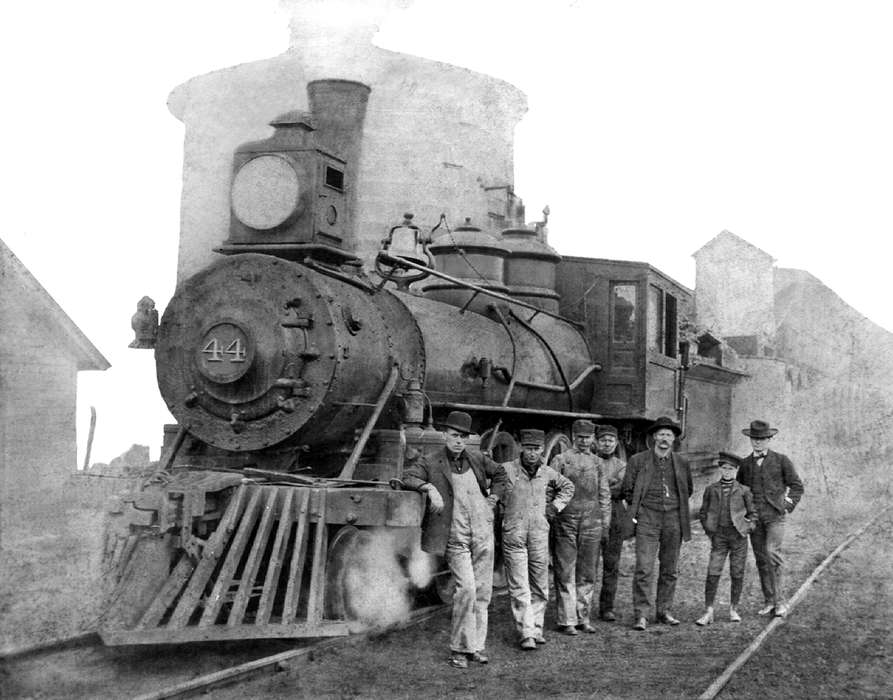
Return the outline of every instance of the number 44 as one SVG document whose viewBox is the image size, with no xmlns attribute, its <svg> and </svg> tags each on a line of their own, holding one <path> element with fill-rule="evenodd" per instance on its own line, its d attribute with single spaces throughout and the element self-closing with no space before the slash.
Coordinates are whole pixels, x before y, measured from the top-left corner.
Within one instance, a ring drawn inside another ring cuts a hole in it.
<svg viewBox="0 0 893 700">
<path fill-rule="evenodd" d="M 221 344 L 216 337 L 210 340 L 204 347 L 201 352 L 210 356 L 205 360 L 208 362 L 222 362 L 228 359 L 231 362 L 238 363 L 245 362 L 246 356 L 246 351 L 242 344 L 242 340 L 238 338 L 232 341 L 225 349 L 221 350 Z M 224 355 L 230 356 L 226 359 Z"/>
</svg>

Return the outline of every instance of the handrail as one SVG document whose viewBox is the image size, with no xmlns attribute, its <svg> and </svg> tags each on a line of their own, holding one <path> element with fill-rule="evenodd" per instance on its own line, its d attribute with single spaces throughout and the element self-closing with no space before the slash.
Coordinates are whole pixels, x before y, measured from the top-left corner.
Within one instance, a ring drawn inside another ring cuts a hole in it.
<svg viewBox="0 0 893 700">
<path fill-rule="evenodd" d="M 491 297 L 509 304 L 532 310 L 572 325 L 578 328 L 582 329 L 584 325 L 555 313 L 540 308 L 528 303 L 501 293 L 493 291 L 451 276 L 444 273 L 419 264 L 400 256 L 394 256 L 380 250 L 377 257 L 392 265 L 401 265 L 412 269 L 428 271 L 430 275 L 434 276 L 457 285 Z"/>
<path fill-rule="evenodd" d="M 505 407 L 494 405 L 436 401 L 432 403 L 440 408 L 447 408 L 453 410 L 491 412 L 510 414 L 575 418 L 583 418 L 593 420 L 599 420 L 606 417 L 602 414 L 583 412 L 575 412 L 516 407 Z"/>
</svg>

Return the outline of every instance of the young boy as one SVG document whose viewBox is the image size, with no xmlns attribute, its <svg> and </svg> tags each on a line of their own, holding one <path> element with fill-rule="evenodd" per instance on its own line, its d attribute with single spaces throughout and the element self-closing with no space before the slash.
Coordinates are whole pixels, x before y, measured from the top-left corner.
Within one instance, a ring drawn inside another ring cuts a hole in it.
<svg viewBox="0 0 893 700">
<path fill-rule="evenodd" d="M 695 623 L 701 627 L 714 622 L 714 602 L 719 581 L 727 554 L 730 562 L 731 596 L 729 617 L 732 622 L 741 622 L 737 609 L 742 591 L 747 552 L 747 536 L 757 518 L 750 489 L 736 481 L 740 459 L 729 452 L 719 452 L 718 462 L 721 479 L 707 486 L 699 513 L 699 518 L 705 532 L 711 539 L 711 548 L 705 587 L 705 612 Z"/>
</svg>

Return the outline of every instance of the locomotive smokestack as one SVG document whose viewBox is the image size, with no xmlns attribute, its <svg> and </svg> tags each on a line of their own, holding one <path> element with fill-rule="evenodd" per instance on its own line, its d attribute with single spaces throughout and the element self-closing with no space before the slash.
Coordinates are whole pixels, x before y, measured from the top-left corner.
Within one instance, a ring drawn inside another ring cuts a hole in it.
<svg viewBox="0 0 893 700">
<path fill-rule="evenodd" d="M 356 222 L 354 214 L 356 210 L 356 193 L 359 188 L 357 182 L 362 141 L 363 127 L 370 88 L 362 83 L 344 80 L 328 79 L 309 82 L 307 87 L 309 104 L 319 142 L 330 148 L 346 161 L 345 181 L 352 184 L 347 193 L 351 224 L 347 239 L 342 242 L 347 250 L 355 251 L 357 246 Z"/>
</svg>

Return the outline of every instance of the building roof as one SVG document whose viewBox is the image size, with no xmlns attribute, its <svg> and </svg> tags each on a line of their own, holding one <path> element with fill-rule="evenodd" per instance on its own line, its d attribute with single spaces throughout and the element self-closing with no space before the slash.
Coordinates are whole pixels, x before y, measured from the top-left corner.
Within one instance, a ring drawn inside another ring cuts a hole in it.
<svg viewBox="0 0 893 700">
<path fill-rule="evenodd" d="M 765 251 L 737 235 L 725 229 L 717 235 L 703 246 L 691 255 L 696 258 L 706 252 L 711 251 L 717 248 L 733 248 L 744 249 L 751 253 L 764 257 L 767 261 L 775 263 L 775 259 Z"/>
<path fill-rule="evenodd" d="M 110 362 L 106 359 L 4 242 L 0 238 L 0 286 L 17 285 L 28 297 L 32 298 L 35 306 L 43 307 L 48 313 L 47 318 L 58 330 L 74 354 L 78 370 L 104 370 L 110 368 Z"/>
</svg>

